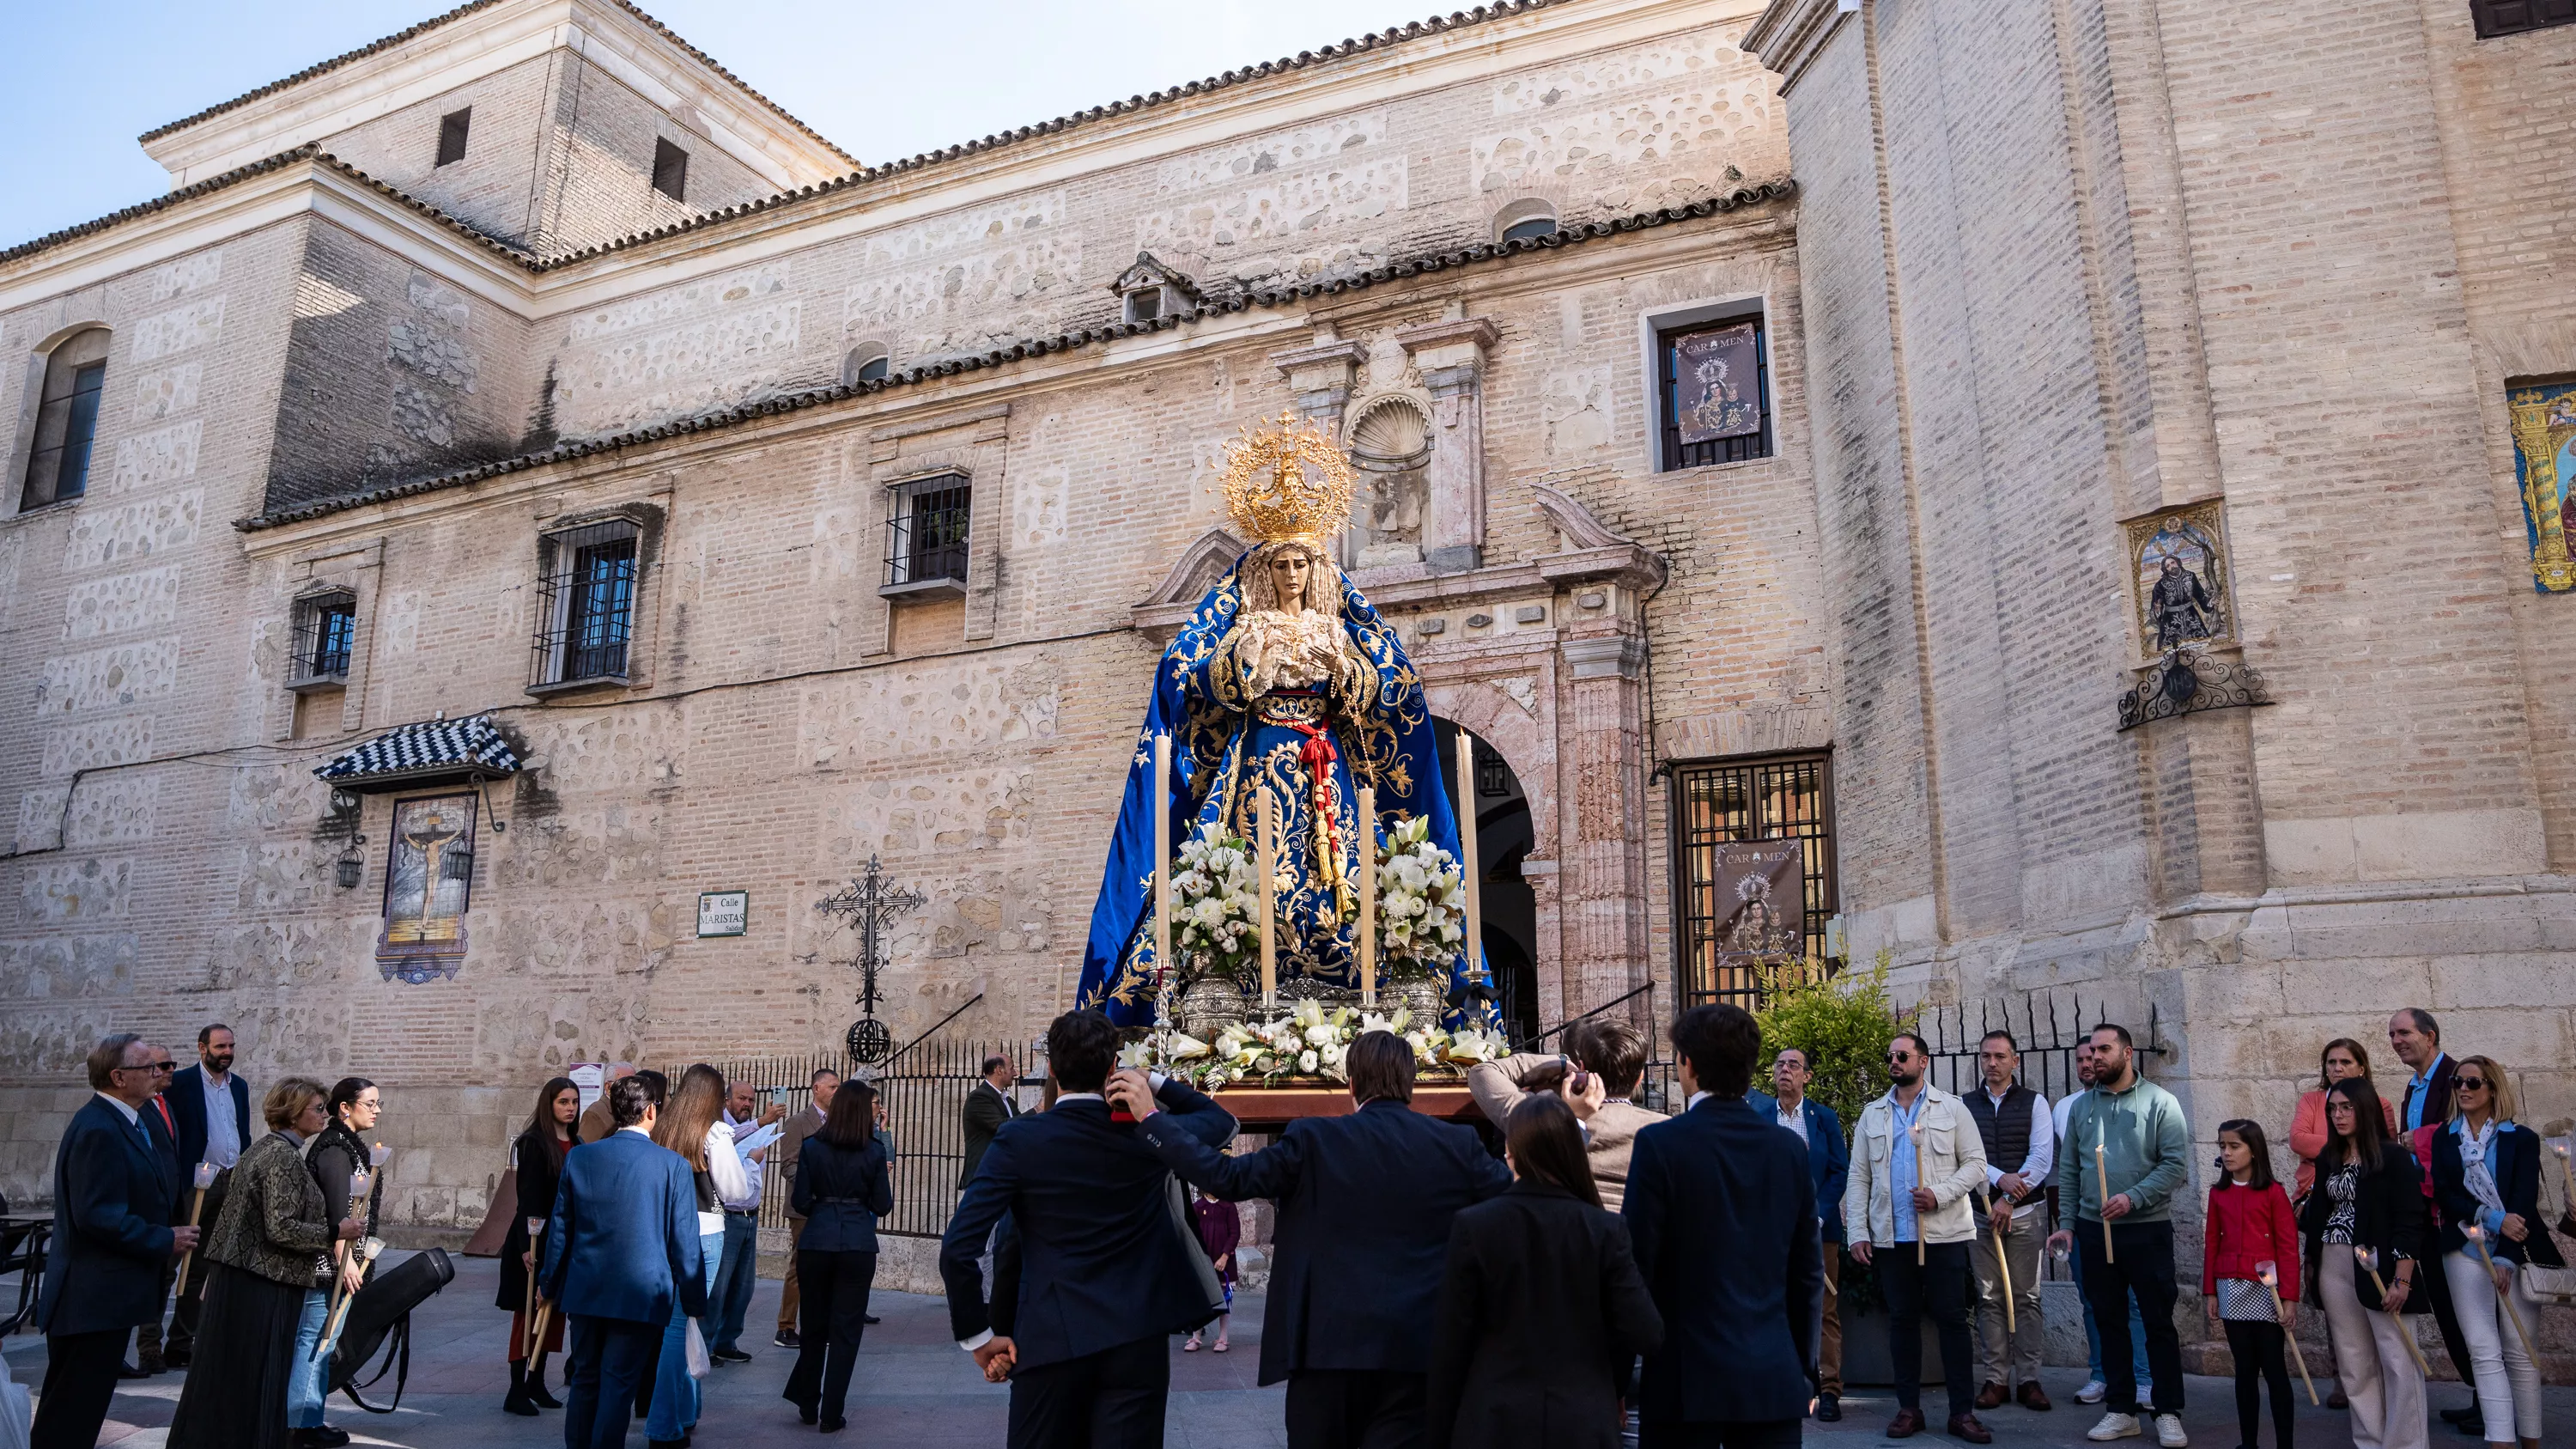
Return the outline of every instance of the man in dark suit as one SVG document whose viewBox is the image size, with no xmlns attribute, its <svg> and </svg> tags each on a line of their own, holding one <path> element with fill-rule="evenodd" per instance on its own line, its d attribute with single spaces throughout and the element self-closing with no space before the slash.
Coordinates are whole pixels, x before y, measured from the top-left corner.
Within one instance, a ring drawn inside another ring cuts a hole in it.
<svg viewBox="0 0 2576 1449">
<path fill-rule="evenodd" d="M 2418 1128 L 2442 1126 L 2451 1117 L 2456 1063 L 2441 1047 L 2439 1025 L 2429 1012 L 2416 1007 L 2395 1012 L 2387 1027 L 2392 1049 L 2411 1074 L 2399 1106 L 2399 1126 L 2404 1142 L 2412 1149 Z M 2429 1212 L 2426 1216 L 2423 1252 L 2417 1266 L 2418 1290 L 2429 1298 L 2441 1336 L 2463 1384 L 2476 1383 L 2475 1369 L 2448 1285 L 2439 1229 Z M 2484 1432 L 2480 1402 L 2473 1395 L 2466 1407 L 2441 1410 L 2438 1417 L 2473 1436 Z M 2429 1153 L 2418 1151 L 2419 1167 L 2430 1177 Z"/>
<path fill-rule="evenodd" d="M 1144 1116 L 1139 1132 L 1183 1179 L 1219 1199 L 1271 1198 L 1278 1206 L 1275 1267 L 1267 1295 L 1259 1383 L 1287 1381 L 1286 1424 L 1291 1449 L 1408 1445 L 1422 1442 L 1426 1429 L 1429 1345 L 1454 1215 L 1509 1188 L 1511 1171 L 1488 1154 L 1473 1129 L 1415 1113 L 1410 1106 L 1416 1069 L 1412 1048 L 1393 1032 L 1365 1032 L 1348 1048 L 1348 1073 L 1356 1110 L 1347 1116 L 1295 1120 L 1275 1146 L 1230 1158 L 1166 1124 L 1161 1114 Z"/>
<path fill-rule="evenodd" d="M 134 1328 L 158 1315 L 165 1263 L 196 1245 L 198 1229 L 169 1226 L 178 1189 L 168 1156 L 139 1117 L 163 1077 L 155 1065 L 157 1050 L 129 1032 L 104 1038 L 87 1057 L 88 1078 L 97 1094 L 75 1114 L 59 1146 L 55 1165 L 53 1230 L 35 1323 L 47 1336 L 48 1364 L 32 1429 L 32 1449 L 92 1449 L 112 1401 L 127 1338 Z"/>
<path fill-rule="evenodd" d="M 1014 1070 L 1008 1057 L 997 1054 L 983 1060 L 980 1083 L 969 1091 L 961 1110 L 964 1146 L 958 1186 L 961 1190 L 973 1180 L 998 1129 L 1019 1113 L 1010 1093 Z"/>
<path fill-rule="evenodd" d="M 1812 1064 L 1804 1047 L 1785 1046 L 1775 1055 L 1772 1067 L 1773 1094 L 1750 1091 L 1746 1099 L 1758 1114 L 1797 1134 L 1805 1142 L 1820 1217 L 1821 1255 L 1827 1286 L 1823 1304 L 1818 1362 L 1818 1396 L 1813 1415 L 1820 1421 L 1833 1422 L 1841 1419 L 1841 1329 L 1838 1310 L 1838 1272 L 1843 1236 L 1840 1208 L 1850 1169 L 1849 1146 L 1836 1112 L 1804 1095 L 1812 1077 Z"/>
<path fill-rule="evenodd" d="M 1642 1449 L 1766 1449 L 1798 1445 L 1814 1382 L 1824 1281 L 1815 1188 L 1808 1147 L 1745 1101 L 1760 1040 L 1760 1028 L 1743 1008 L 1722 1004 L 1691 1008 L 1675 1022 L 1671 1034 L 1690 1107 L 1680 1116 L 1637 1134 L 1624 1206 L 1638 1267 L 1665 1321 L 1664 1347 L 1645 1358 L 1639 1406 Z"/>
<path fill-rule="evenodd" d="M 198 1064 L 172 1075 L 162 1093 L 175 1126 L 176 1144 L 183 1184 L 192 1182 L 197 1163 L 211 1162 L 218 1172 L 203 1205 L 199 1223 L 207 1226 L 217 1222 L 228 1195 L 231 1170 L 244 1149 L 255 1140 L 260 1122 L 252 1113 L 248 1084 L 232 1071 L 236 1048 L 234 1032 L 220 1022 L 202 1027 L 198 1039 Z M 162 1356 L 169 1368 L 187 1366 L 207 1274 L 193 1269 L 175 1307 Z M 187 1194 L 183 1194 L 178 1211 L 185 1214 Z"/>
<path fill-rule="evenodd" d="M 608 1092 L 615 1131 L 600 1142 L 579 1144 L 567 1154 L 544 1248 L 539 1291 L 565 1314 L 570 1338 L 565 1433 L 566 1449 L 620 1449 L 639 1387 L 650 1382 L 675 1303 L 692 1318 L 707 1310 L 693 1173 L 684 1159 L 650 1140 L 657 1113 L 652 1085 L 641 1075 L 615 1082 Z"/>
<path fill-rule="evenodd" d="M 1132 1123 L 1116 1121 L 1102 1094 L 1120 1046 L 1118 1030 L 1097 1010 L 1060 1015 L 1048 1029 L 1050 1067 L 1059 1092 L 1050 1110 L 1016 1118 L 998 1130 L 948 1226 L 939 1257 L 954 1335 L 992 1381 L 1008 1374 L 1012 1385 L 1007 1443 L 1014 1449 L 1159 1449 L 1171 1366 L 1167 1335 L 1199 1327 L 1218 1312 L 1201 1284 L 1198 1251 L 1173 1213 L 1169 1173 Z M 1212 1146 L 1231 1140 L 1235 1120 L 1206 1097 L 1170 1080 L 1156 1094 L 1170 1126 Z M 1005 1211 L 1017 1225 L 1020 1273 L 1011 1314 L 990 1306 L 977 1258 Z M 997 1334 L 997 1318 L 1017 1331 Z"/>
</svg>

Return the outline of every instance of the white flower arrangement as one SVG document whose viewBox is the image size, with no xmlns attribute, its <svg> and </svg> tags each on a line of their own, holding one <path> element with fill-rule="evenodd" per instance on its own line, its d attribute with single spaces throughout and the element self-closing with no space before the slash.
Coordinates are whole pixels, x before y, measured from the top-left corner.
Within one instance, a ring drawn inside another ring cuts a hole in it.
<svg viewBox="0 0 2576 1449">
<path fill-rule="evenodd" d="M 1178 846 L 1175 872 L 1171 879 L 1176 954 L 1196 959 L 1201 974 L 1238 975 L 1257 957 L 1260 941 L 1260 899 L 1257 863 L 1253 845 L 1239 837 L 1224 834 L 1215 822 L 1201 823 Z"/>
<path fill-rule="evenodd" d="M 1360 1035 L 1377 1029 L 1394 1033 L 1409 1043 L 1420 1066 L 1461 1068 L 1476 1062 L 1496 1060 L 1509 1052 L 1501 1035 L 1472 1025 L 1453 1035 L 1433 1023 L 1415 1024 L 1408 1009 L 1397 1008 L 1391 1016 L 1344 1006 L 1328 1011 L 1319 1001 L 1296 1002 L 1288 1014 L 1273 1020 L 1229 1026 L 1210 1044 L 1171 1028 L 1159 1028 L 1121 1050 L 1120 1065 L 1162 1071 L 1211 1092 L 1236 1084 L 1275 1085 L 1301 1078 L 1346 1085 L 1348 1047 Z"/>
<path fill-rule="evenodd" d="M 1446 974 L 1447 968 L 1463 948 L 1464 882 L 1456 857 L 1428 840 L 1429 819 L 1417 815 L 1389 829 L 1376 857 L 1378 958 L 1393 970 Z"/>
</svg>

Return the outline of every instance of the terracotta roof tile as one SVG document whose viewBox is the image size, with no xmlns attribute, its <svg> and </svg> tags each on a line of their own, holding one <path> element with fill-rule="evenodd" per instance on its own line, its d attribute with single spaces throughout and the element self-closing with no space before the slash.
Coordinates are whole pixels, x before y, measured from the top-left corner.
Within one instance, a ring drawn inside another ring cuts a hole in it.
<svg viewBox="0 0 2576 1449">
<path fill-rule="evenodd" d="M 1208 316 L 1279 306 L 1518 255 L 1582 244 L 1593 240 L 1726 213 L 1795 195 L 1795 181 L 1784 178 L 1680 206 L 1566 228 L 1542 237 L 1476 245 L 1404 259 L 1346 277 L 1257 290 L 1149 322 L 1106 324 L 908 370 L 880 380 L 806 390 L 693 417 L 520 455 L 465 469 L 238 520 L 236 530 L 254 532 L 357 508 L 443 490 L 535 468 L 698 433 L 718 431 L 762 418 L 1184 325 Z"/>
</svg>

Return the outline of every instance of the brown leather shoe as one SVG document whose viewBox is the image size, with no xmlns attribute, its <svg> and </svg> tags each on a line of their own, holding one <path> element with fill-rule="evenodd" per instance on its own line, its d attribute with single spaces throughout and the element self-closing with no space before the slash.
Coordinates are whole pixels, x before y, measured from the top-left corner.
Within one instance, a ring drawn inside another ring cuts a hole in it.
<svg viewBox="0 0 2576 1449">
<path fill-rule="evenodd" d="M 1885 1431 L 1886 1438 L 1897 1439 L 1911 1437 L 1926 1427 L 1925 1417 L 1918 1408 L 1901 1408 L 1890 1422 Z"/>
<path fill-rule="evenodd" d="M 1979 1391 L 1973 1404 L 1977 1410 L 1989 1410 L 2003 1406 L 2010 1400 L 2010 1392 L 2005 1384 L 1998 1382 L 1987 1382 Z"/>
<path fill-rule="evenodd" d="M 2019 1387 L 2016 1401 L 2024 1408 L 2035 1411 L 2046 1412 L 2053 1410 L 2053 1405 L 2040 1384 L 2034 1380 L 2024 1380 Z"/>
<path fill-rule="evenodd" d="M 1972 1412 L 1952 1416 L 1947 1424 L 1946 1432 L 1952 1437 L 1973 1444 L 1987 1444 L 1992 1442 L 1993 1435 Z"/>
</svg>

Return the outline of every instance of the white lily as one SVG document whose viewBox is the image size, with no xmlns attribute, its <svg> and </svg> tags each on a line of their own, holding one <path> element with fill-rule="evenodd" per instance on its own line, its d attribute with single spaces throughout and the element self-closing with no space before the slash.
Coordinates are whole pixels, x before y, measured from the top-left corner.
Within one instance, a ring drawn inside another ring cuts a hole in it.
<svg viewBox="0 0 2576 1449">
<path fill-rule="evenodd" d="M 1185 1061 L 1211 1054 L 1211 1046 L 1179 1031 L 1169 1032 L 1163 1045 L 1166 1061 Z"/>
</svg>

